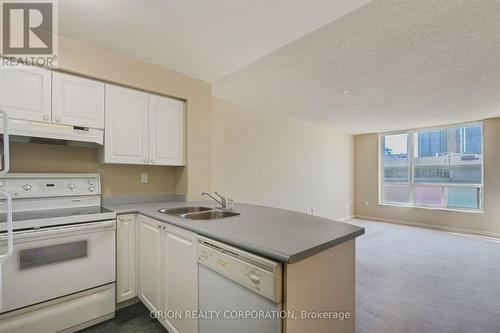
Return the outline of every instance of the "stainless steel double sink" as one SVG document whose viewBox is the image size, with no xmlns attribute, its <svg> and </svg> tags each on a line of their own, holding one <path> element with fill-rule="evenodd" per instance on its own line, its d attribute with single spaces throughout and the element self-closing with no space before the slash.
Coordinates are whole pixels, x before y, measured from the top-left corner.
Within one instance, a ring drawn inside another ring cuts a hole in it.
<svg viewBox="0 0 500 333">
<path fill-rule="evenodd" d="M 192 220 L 209 220 L 218 219 L 236 216 L 240 215 L 239 213 L 223 210 L 206 207 L 188 206 L 190 207 L 165 208 L 159 210 L 159 212 L 167 215 L 176 216 Z"/>
</svg>

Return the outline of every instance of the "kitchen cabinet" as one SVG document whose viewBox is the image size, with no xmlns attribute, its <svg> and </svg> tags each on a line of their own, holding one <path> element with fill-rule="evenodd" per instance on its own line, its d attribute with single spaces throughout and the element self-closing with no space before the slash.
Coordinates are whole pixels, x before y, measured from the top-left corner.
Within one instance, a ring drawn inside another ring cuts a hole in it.
<svg viewBox="0 0 500 333">
<path fill-rule="evenodd" d="M 163 311 L 179 311 L 183 314 L 187 312 L 197 311 L 198 307 L 198 272 L 197 249 L 197 238 L 196 234 L 177 228 L 168 225 L 164 233 L 163 252 L 163 278 L 164 286 L 162 290 L 162 307 Z M 195 333 L 198 331 L 198 320 L 179 318 L 174 317 L 166 320 L 166 327 L 170 332 Z"/>
<path fill-rule="evenodd" d="M 100 129 L 104 129 L 104 83 L 97 81 L 72 75 L 54 72 L 52 78 L 52 121 L 55 123 Z"/>
<path fill-rule="evenodd" d="M 0 70 L 0 108 L 8 112 L 9 118 L 45 122 L 51 122 L 51 72 L 41 68 L 19 69 L 8 68 Z"/>
<path fill-rule="evenodd" d="M 139 228 L 138 241 L 138 275 L 139 283 L 138 296 L 145 305 L 152 311 L 157 311 L 161 309 L 161 298 L 162 276 L 161 260 L 162 248 L 162 235 L 161 228 L 163 223 L 144 216 L 139 216 L 138 224 Z"/>
<path fill-rule="evenodd" d="M 197 251 L 197 234 L 172 226 L 141 215 L 138 219 L 139 232 L 138 239 L 138 269 L 139 285 L 138 296 L 151 311 L 180 311 L 184 317 L 185 311 L 198 311 L 198 274 Z M 198 333 L 198 321 L 181 318 L 159 318 L 160 322 L 171 332 L 186 333 Z"/>
<path fill-rule="evenodd" d="M 154 95 L 131 89 L 106 84 L 105 129 L 105 141 L 104 148 L 100 155 L 103 163 L 141 164 L 158 165 L 185 165 L 184 151 L 185 133 L 185 102 L 165 97 Z"/>
<path fill-rule="evenodd" d="M 136 283 L 136 218 L 135 214 L 126 214 L 117 216 L 116 240 L 117 252 L 117 262 L 116 302 L 119 303 L 135 297 L 137 296 Z"/>
<path fill-rule="evenodd" d="M 155 95 L 149 95 L 149 158 L 152 164 L 169 165 L 183 165 L 184 163 L 184 105 L 182 101 Z"/>
<path fill-rule="evenodd" d="M 148 151 L 148 94 L 140 91 L 107 84 L 106 89 L 105 124 L 105 139 L 103 152 L 101 151 L 102 161 L 106 163 L 141 164 L 149 164 Z"/>
</svg>

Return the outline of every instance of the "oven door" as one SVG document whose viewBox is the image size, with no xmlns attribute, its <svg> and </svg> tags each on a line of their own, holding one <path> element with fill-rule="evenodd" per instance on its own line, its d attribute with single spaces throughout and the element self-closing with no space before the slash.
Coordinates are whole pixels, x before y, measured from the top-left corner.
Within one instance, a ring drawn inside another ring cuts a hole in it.
<svg viewBox="0 0 500 333">
<path fill-rule="evenodd" d="M 91 288 L 115 281 L 115 220 L 104 221 L 26 231 L 14 232 L 14 248 L 12 256 L 2 264 L 0 300 L 0 313 L 9 311 Z M 6 234 L 1 234 L 0 239 L 0 253 L 4 251 L 7 245 Z"/>
</svg>

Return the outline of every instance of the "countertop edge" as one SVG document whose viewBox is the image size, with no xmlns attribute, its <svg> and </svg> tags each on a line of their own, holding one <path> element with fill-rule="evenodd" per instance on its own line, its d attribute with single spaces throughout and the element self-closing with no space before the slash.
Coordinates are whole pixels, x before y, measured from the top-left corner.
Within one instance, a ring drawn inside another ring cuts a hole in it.
<svg viewBox="0 0 500 333">
<path fill-rule="evenodd" d="M 293 264 L 315 255 L 326 250 L 341 244 L 356 238 L 366 233 L 364 227 L 363 229 L 356 231 L 342 237 L 336 239 L 329 242 L 324 243 L 310 249 L 300 252 L 289 257 L 288 264 Z"/>
</svg>

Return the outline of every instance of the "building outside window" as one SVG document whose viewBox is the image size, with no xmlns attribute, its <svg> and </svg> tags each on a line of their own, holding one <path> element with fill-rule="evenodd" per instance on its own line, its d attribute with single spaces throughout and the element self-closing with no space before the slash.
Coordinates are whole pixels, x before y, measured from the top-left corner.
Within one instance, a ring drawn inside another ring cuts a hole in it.
<svg viewBox="0 0 500 333">
<path fill-rule="evenodd" d="M 483 166 L 483 124 L 467 124 L 435 129 L 424 129 L 385 134 L 380 135 L 381 148 L 380 203 L 420 207 L 449 209 L 482 210 Z"/>
</svg>

